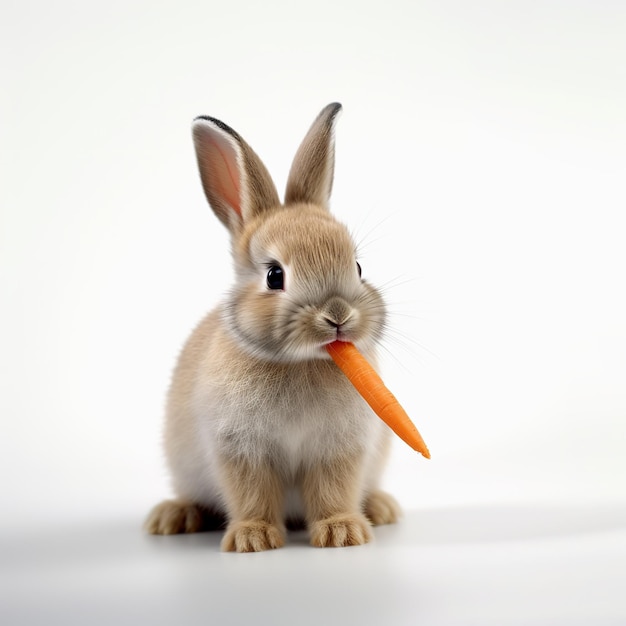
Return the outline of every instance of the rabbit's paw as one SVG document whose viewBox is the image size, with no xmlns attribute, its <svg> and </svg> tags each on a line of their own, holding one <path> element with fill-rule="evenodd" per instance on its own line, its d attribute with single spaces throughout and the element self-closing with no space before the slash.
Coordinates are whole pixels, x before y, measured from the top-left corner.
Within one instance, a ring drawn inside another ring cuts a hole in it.
<svg viewBox="0 0 626 626">
<path fill-rule="evenodd" d="M 374 491 L 368 495 L 365 501 L 365 514 L 373 525 L 377 525 L 388 524 L 397 522 L 402 512 L 400 507 L 394 497 L 387 493 L 382 491 Z"/>
<path fill-rule="evenodd" d="M 145 530 L 150 534 L 163 535 L 167 535 L 183 533 L 192 533 L 200 531 L 203 525 L 203 514 L 200 508 L 191 502 L 178 500 L 166 500 L 154 507 L 148 516 L 144 525 Z"/>
<path fill-rule="evenodd" d="M 357 514 L 345 514 L 334 516 L 313 522 L 310 527 L 311 541 L 312 545 L 318 547 L 338 547 L 360 545 L 368 542 L 372 539 L 372 535 L 369 522 L 363 515 Z"/>
<path fill-rule="evenodd" d="M 221 547 L 222 551 L 251 552 L 255 552 L 278 548 L 283 546 L 285 541 L 285 532 L 276 526 L 262 520 L 247 520 L 231 523 L 228 527 L 222 540 Z"/>
</svg>

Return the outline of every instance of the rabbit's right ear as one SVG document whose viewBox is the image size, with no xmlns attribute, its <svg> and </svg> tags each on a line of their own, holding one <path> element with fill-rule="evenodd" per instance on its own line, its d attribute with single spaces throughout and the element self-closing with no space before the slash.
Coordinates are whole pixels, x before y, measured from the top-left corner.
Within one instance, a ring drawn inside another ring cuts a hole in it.
<svg viewBox="0 0 626 626">
<path fill-rule="evenodd" d="M 203 188 L 210 205 L 217 216 L 228 228 L 232 234 L 237 234 L 245 223 L 263 211 L 280 206 L 280 201 L 275 186 L 266 168 L 257 155 L 235 131 L 218 119 L 202 116 L 195 119 L 192 126 L 195 149 Z"/>
<path fill-rule="evenodd" d="M 340 103 L 331 103 L 324 108 L 316 118 L 302 142 L 294 158 L 288 178 L 284 204 L 311 203 L 327 208 L 333 183 L 334 169 L 334 126 L 342 107 Z"/>
</svg>

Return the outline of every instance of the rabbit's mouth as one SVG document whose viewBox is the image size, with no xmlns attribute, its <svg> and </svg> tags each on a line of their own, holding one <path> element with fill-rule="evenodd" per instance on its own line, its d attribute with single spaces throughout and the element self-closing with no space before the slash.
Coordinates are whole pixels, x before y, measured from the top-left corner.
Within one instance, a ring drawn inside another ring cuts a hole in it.
<svg viewBox="0 0 626 626">
<path fill-rule="evenodd" d="M 336 341 L 347 342 L 354 342 L 355 338 L 353 333 L 347 332 L 339 326 L 336 330 L 336 334 L 331 338 L 323 343 L 321 347 L 323 350 L 329 344 Z"/>
</svg>

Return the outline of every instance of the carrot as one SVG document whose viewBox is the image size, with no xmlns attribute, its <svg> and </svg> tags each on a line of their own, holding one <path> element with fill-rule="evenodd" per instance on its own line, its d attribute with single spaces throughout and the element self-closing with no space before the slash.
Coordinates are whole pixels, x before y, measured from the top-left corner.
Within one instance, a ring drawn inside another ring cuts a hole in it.
<svg viewBox="0 0 626 626">
<path fill-rule="evenodd" d="M 336 364 L 374 411 L 404 442 L 430 460 L 430 453 L 420 434 L 398 401 L 385 385 L 380 377 L 369 363 L 351 342 L 336 341 L 326 345 L 326 349 Z"/>
</svg>

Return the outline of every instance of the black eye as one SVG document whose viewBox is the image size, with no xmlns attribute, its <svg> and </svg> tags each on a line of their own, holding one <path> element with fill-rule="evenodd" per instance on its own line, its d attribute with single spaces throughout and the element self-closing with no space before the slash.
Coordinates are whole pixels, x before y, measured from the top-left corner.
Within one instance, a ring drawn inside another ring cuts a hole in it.
<svg viewBox="0 0 626 626">
<path fill-rule="evenodd" d="M 280 290 L 284 289 L 284 274 L 283 270 L 280 266 L 276 265 L 272 265 L 268 270 L 267 275 L 267 285 L 269 289 L 276 290 Z"/>
<path fill-rule="evenodd" d="M 361 265 L 357 262 L 356 264 L 359 277 L 363 276 L 362 275 L 362 270 Z"/>
</svg>

